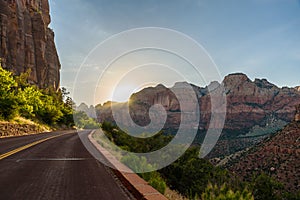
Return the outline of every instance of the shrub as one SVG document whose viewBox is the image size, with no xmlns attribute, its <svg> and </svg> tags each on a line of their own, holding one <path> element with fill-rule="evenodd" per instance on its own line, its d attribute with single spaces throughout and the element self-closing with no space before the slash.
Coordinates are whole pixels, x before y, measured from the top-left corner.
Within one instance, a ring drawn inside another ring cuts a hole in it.
<svg viewBox="0 0 300 200">
<path fill-rule="evenodd" d="M 242 192 L 238 191 L 235 192 L 230 189 L 226 184 L 224 184 L 220 187 L 216 186 L 218 185 L 213 185 L 209 183 L 203 194 L 201 195 L 202 199 L 203 200 L 254 200 L 254 198 L 252 194 L 246 189 L 245 188 Z"/>
<path fill-rule="evenodd" d="M 9 120 L 13 118 L 17 115 L 18 111 L 18 102 L 16 97 L 15 96 L 15 89 L 17 86 L 17 84 L 13 77 L 12 73 L 5 70 L 0 66 L 0 118 L 7 120 Z"/>
<path fill-rule="evenodd" d="M 4 69 L 0 65 L 0 118 L 5 120 L 9 120 L 13 118 L 18 115 L 20 115 L 28 119 L 42 122 L 51 125 L 59 123 L 65 123 L 66 125 L 70 125 L 74 124 L 71 116 L 74 109 L 67 104 L 62 101 L 64 97 L 62 93 L 51 88 L 44 89 L 40 89 L 35 86 L 29 84 L 28 79 L 30 71 L 23 73 L 19 76 L 15 76 L 10 72 Z"/>
</svg>

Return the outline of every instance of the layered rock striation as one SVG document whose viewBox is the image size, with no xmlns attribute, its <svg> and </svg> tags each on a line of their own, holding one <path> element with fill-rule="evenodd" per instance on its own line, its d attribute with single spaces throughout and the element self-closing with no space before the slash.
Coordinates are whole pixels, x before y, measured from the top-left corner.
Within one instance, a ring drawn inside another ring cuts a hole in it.
<svg viewBox="0 0 300 200">
<path fill-rule="evenodd" d="M 41 88 L 53 87 L 58 90 L 60 79 L 60 63 L 54 41 L 54 32 L 48 27 L 51 21 L 49 13 L 49 5 L 48 0 L 0 0 L 0 57 L 2 66 L 18 75 L 23 72 L 30 70 L 31 72 L 29 79 L 30 83 L 38 85 Z"/>
<path fill-rule="evenodd" d="M 233 137 L 245 134 L 252 130 L 255 126 L 260 127 L 265 127 L 271 124 L 277 124 L 278 121 L 287 123 L 294 120 L 295 106 L 300 104 L 300 92 L 294 88 L 280 88 L 264 79 L 256 79 L 252 81 L 244 74 L 238 73 L 226 76 L 222 83 L 225 89 L 227 101 L 226 119 L 224 129 L 224 136 Z M 96 110 L 99 122 L 108 121 L 115 122 L 111 110 L 111 106 L 117 107 L 119 117 L 124 115 L 122 121 L 126 125 L 130 126 L 132 122 L 131 119 L 127 119 L 125 114 L 127 105 L 130 109 L 130 114 L 133 121 L 141 126 L 144 126 L 150 123 L 149 113 L 149 109 L 152 105 L 159 104 L 163 106 L 167 113 L 167 120 L 164 128 L 167 130 L 175 130 L 179 127 L 181 119 L 181 111 L 180 104 L 171 89 L 175 88 L 179 94 L 185 95 L 184 91 L 187 83 L 178 83 L 172 88 L 167 88 L 162 85 L 156 87 L 146 88 L 139 92 L 132 95 L 128 103 L 119 104 L 109 102 L 103 105 L 97 105 Z M 220 83 L 216 82 L 212 82 L 209 86 L 203 88 L 191 85 L 196 93 L 200 112 L 200 120 L 199 124 L 193 124 L 192 127 L 197 127 L 201 131 L 207 130 L 211 119 L 211 97 L 220 87 Z M 192 112 L 196 112 L 197 108 L 194 105 L 193 99 L 187 94 L 183 100 L 183 104 Z M 218 129 L 223 128 L 222 123 L 216 123 L 211 127 Z M 155 121 L 160 121 L 164 120 L 163 116 L 156 116 Z"/>
</svg>

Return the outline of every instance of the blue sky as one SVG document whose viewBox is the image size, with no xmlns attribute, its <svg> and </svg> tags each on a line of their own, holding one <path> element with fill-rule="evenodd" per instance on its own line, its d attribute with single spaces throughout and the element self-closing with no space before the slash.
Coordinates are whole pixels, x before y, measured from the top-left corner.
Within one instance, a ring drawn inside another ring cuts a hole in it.
<svg viewBox="0 0 300 200">
<path fill-rule="evenodd" d="M 222 76 L 235 72 L 244 72 L 252 79 L 257 78 L 266 78 L 270 81 L 280 86 L 295 86 L 300 85 L 300 6 L 299 0 L 198 0 L 79 0 L 50 0 L 52 22 L 50 26 L 54 29 L 57 48 L 59 53 L 62 66 L 61 75 L 61 85 L 72 91 L 76 74 L 83 60 L 96 45 L 113 35 L 129 29 L 143 27 L 163 27 L 179 31 L 191 37 L 204 47 L 217 65 Z M 89 104 L 96 103 L 86 98 L 86 94 L 74 96 L 76 103 L 83 101 Z M 109 95 L 104 95 L 99 103 L 109 99 Z"/>
</svg>

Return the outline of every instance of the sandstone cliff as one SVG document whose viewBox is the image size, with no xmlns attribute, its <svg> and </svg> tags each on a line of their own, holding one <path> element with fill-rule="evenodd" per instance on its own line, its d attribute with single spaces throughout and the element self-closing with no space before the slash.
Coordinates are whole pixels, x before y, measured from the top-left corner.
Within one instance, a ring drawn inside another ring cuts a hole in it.
<svg viewBox="0 0 300 200">
<path fill-rule="evenodd" d="M 256 126 L 261 127 L 265 127 L 271 124 L 277 124 L 278 121 L 287 123 L 294 119 L 295 108 L 300 102 L 300 92 L 294 88 L 280 88 L 264 79 L 256 79 L 252 81 L 244 74 L 239 73 L 228 75 L 223 82 L 226 91 L 227 101 L 227 106 L 226 119 L 223 136 L 228 137 L 233 137 L 245 134 L 252 130 Z M 164 128 L 171 131 L 175 130 L 179 127 L 181 116 L 180 111 L 180 106 L 177 99 L 170 89 L 158 84 L 157 87 L 144 89 L 137 93 L 132 95 L 129 102 L 130 112 L 133 121 L 140 125 L 144 126 L 150 123 L 149 112 L 149 108 L 155 104 L 161 104 L 167 112 L 167 121 Z M 210 111 L 211 107 L 210 96 L 211 95 L 208 91 L 208 87 L 218 90 L 220 83 L 214 82 L 207 87 L 202 88 L 192 85 L 198 97 L 198 101 L 200 109 L 200 117 L 199 130 L 205 131 L 208 127 L 211 118 Z M 102 106 L 98 105 L 96 111 L 100 122 L 107 121 L 114 121 L 111 112 L 111 105 L 118 106 L 118 115 L 122 116 L 127 104 L 107 103 Z M 196 109 L 193 105 L 192 99 L 187 95 L 184 99 L 184 103 L 192 112 Z M 189 83 L 177 83 L 178 90 L 182 90 L 184 96 L 184 85 Z M 122 120 L 124 124 L 130 126 L 130 121 L 125 118 Z M 154 119 L 159 122 L 164 119 L 158 116 Z M 221 128 L 216 123 L 215 128 Z M 193 127 L 198 127 L 198 124 L 194 124 Z"/>
<path fill-rule="evenodd" d="M 42 88 L 53 87 L 58 90 L 60 78 L 60 64 L 54 41 L 54 32 L 47 26 L 50 24 L 49 5 L 48 0 L 0 0 L 0 55 L 2 66 L 7 69 L 17 74 L 24 72 L 30 69 L 31 70 L 31 74 L 29 78 L 30 82 L 37 85 Z"/>
</svg>

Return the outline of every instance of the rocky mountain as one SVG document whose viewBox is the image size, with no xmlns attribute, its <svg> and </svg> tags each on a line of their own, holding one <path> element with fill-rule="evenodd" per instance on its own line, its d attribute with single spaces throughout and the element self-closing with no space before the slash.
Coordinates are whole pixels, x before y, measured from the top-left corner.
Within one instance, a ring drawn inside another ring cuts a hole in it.
<svg viewBox="0 0 300 200">
<path fill-rule="evenodd" d="M 297 106 L 297 109 L 294 121 L 289 124 L 282 130 L 275 134 L 274 136 L 266 138 L 264 141 L 243 154 L 239 157 L 228 163 L 227 166 L 229 169 L 242 177 L 246 180 L 250 180 L 254 173 L 258 173 L 263 172 L 270 175 L 275 178 L 280 182 L 284 183 L 285 188 L 289 191 L 299 191 L 300 189 L 300 119 L 300 106 Z"/>
<path fill-rule="evenodd" d="M 76 111 L 81 111 L 87 114 L 88 117 L 96 119 L 97 118 L 96 115 L 95 111 L 95 107 L 91 105 L 90 107 L 84 103 L 81 103 L 80 105 L 76 107 Z"/>
<path fill-rule="evenodd" d="M 42 88 L 51 87 L 58 88 L 60 80 L 60 63 L 54 41 L 54 32 L 48 27 L 50 23 L 49 6 L 48 0 L 0 0 L 0 55 L 2 66 L 7 69 L 17 74 L 30 70 L 31 72 L 29 79 L 31 83 L 35 84 Z"/>
<path fill-rule="evenodd" d="M 250 132 L 260 135 L 267 134 L 276 131 L 289 122 L 293 120 L 295 111 L 295 105 L 300 104 L 300 92 L 294 88 L 280 88 L 264 79 L 256 79 L 252 81 L 244 74 L 238 73 L 226 76 L 222 83 L 224 85 L 227 99 L 227 106 L 226 119 L 223 134 L 223 138 L 242 136 Z M 167 88 L 162 85 L 154 87 L 146 88 L 137 93 L 133 94 L 130 98 L 129 102 L 130 114 L 134 122 L 142 126 L 144 126 L 150 123 L 149 112 L 149 108 L 155 104 L 159 104 L 163 106 L 167 112 L 167 120 L 163 129 L 173 131 L 179 127 L 181 118 L 180 110 L 180 105 L 176 97 L 171 90 L 172 88 Z M 207 130 L 211 116 L 210 112 L 211 106 L 209 88 L 213 91 L 217 91 L 221 84 L 217 82 L 213 82 L 208 86 L 203 88 L 192 85 L 197 96 L 200 109 L 200 115 L 199 132 Z M 101 122 L 106 121 L 114 122 L 111 110 L 111 106 L 118 107 L 117 115 L 125 117 L 121 120 L 128 126 L 132 125 L 132 121 L 126 119 L 125 111 L 128 103 L 121 104 L 117 103 L 108 102 L 103 105 L 98 105 L 96 108 L 98 120 Z M 193 106 L 192 98 L 187 95 L 184 99 L 183 102 L 190 111 L 195 111 L 197 108 Z M 184 97 L 185 85 L 189 83 L 177 83 L 173 88 L 180 89 Z M 158 122 L 164 120 L 163 116 L 156 116 L 155 119 Z M 198 124 L 194 124 L 193 127 L 198 127 Z M 213 128 L 222 128 L 217 125 Z M 267 127 L 272 127 L 269 132 Z M 277 123 L 281 126 L 276 127 Z"/>
</svg>

